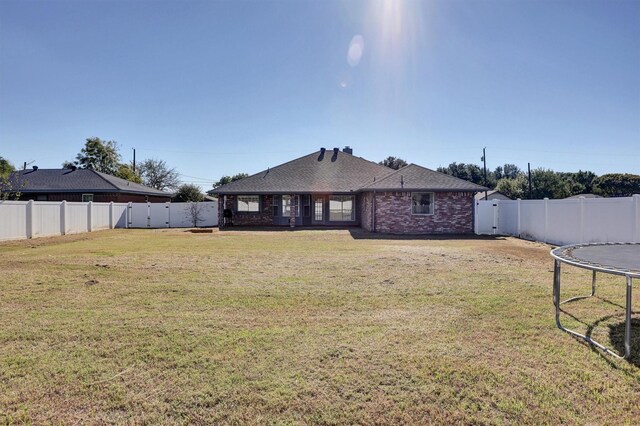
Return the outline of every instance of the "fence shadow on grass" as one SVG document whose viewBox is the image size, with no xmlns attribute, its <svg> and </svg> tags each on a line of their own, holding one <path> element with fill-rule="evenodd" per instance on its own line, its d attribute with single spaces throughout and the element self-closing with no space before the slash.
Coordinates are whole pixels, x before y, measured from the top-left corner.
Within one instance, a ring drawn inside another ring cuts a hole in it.
<svg viewBox="0 0 640 426">
<path fill-rule="evenodd" d="M 482 240 L 493 241 L 507 239 L 503 236 L 484 235 L 466 234 L 399 234 L 375 233 L 367 231 L 361 228 L 348 228 L 349 231 L 353 239 L 384 240 Z"/>
</svg>

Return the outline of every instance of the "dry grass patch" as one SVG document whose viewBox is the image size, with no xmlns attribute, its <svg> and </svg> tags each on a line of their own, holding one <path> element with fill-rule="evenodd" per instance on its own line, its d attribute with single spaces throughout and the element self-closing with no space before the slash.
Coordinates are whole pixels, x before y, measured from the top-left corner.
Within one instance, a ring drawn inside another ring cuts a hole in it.
<svg viewBox="0 0 640 426">
<path fill-rule="evenodd" d="M 335 424 L 456 423 L 463 424 L 634 423 L 639 417 L 640 372 L 639 363 L 613 361 L 555 329 L 551 297 L 552 263 L 545 245 L 510 239 L 378 239 L 345 231 L 223 232 L 200 235 L 177 231 L 121 230 L 82 235 L 0 244 L 0 423 L 120 423 Z M 619 346 L 624 288 L 619 278 L 601 276 L 598 299 L 566 305 L 568 326 L 593 329 L 594 337 Z M 589 290 L 589 273 L 564 267 L 563 290 L 568 296 Z M 640 359 L 640 324 L 635 327 L 634 352 Z"/>
</svg>

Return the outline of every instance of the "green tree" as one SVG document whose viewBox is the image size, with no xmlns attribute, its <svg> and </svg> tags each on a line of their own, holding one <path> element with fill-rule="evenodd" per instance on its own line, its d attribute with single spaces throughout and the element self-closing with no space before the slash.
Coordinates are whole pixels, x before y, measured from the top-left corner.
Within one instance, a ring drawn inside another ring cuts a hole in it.
<svg viewBox="0 0 640 426">
<path fill-rule="evenodd" d="M 496 190 L 513 199 L 521 198 L 522 199 L 526 198 L 528 189 L 528 183 L 525 174 L 520 174 L 513 178 L 507 178 L 505 177 L 499 180 L 498 181 L 495 187 Z"/>
<path fill-rule="evenodd" d="M 200 202 L 204 200 L 204 195 L 198 186 L 193 184 L 182 184 L 178 189 L 173 198 L 173 202 Z"/>
<path fill-rule="evenodd" d="M 446 167 L 437 167 L 438 172 L 446 174 L 481 185 L 485 185 L 483 169 L 479 165 L 452 162 Z M 492 173 L 488 171 L 487 182 L 487 187 L 493 188 L 495 180 Z"/>
<path fill-rule="evenodd" d="M 379 162 L 379 164 L 393 169 L 396 170 L 406 166 L 408 163 L 404 160 L 400 158 L 392 156 L 390 156 L 385 159 Z"/>
<path fill-rule="evenodd" d="M 141 184 L 143 183 L 142 179 L 138 172 L 133 170 L 132 165 L 124 164 L 120 164 L 115 174 L 115 176 L 128 181 Z"/>
<path fill-rule="evenodd" d="M 438 172 L 446 174 L 462 179 L 466 180 L 470 180 L 468 172 L 465 163 L 460 163 L 452 162 L 446 167 L 438 167 L 437 170 Z"/>
<path fill-rule="evenodd" d="M 563 178 L 561 173 L 557 173 L 551 170 L 542 168 L 538 168 L 531 172 L 532 186 L 532 199 L 543 199 L 543 198 L 558 199 L 565 198 L 571 195 L 571 187 L 568 181 Z"/>
<path fill-rule="evenodd" d="M 7 160 L 4 157 L 0 156 L 0 177 L 6 177 L 10 174 L 15 171 L 15 167 Z"/>
<path fill-rule="evenodd" d="M 594 193 L 593 186 L 594 180 L 598 177 L 596 174 L 590 171 L 586 171 L 578 170 L 580 171 L 571 174 L 570 178 L 577 186 L 582 188 L 581 193 Z M 572 194 L 577 196 L 577 193 Z"/>
<path fill-rule="evenodd" d="M 593 184 L 594 193 L 607 197 L 625 197 L 640 193 L 640 175 L 615 173 L 616 174 L 606 174 L 594 179 Z"/>
<path fill-rule="evenodd" d="M 493 173 L 493 178 L 496 182 L 504 178 L 511 179 L 516 179 L 521 172 L 519 168 L 516 165 L 507 163 L 502 166 L 497 166 Z"/>
<path fill-rule="evenodd" d="M 86 144 L 77 155 L 73 162 L 67 162 L 63 163 L 63 167 L 67 167 L 72 164 L 80 168 L 89 169 L 108 174 L 113 175 L 117 173 L 121 157 L 118 151 L 118 144 L 114 141 L 104 141 L 97 137 L 86 138 Z"/>
<path fill-rule="evenodd" d="M 231 176 L 222 176 L 218 181 L 213 184 L 214 189 L 227 184 L 238 180 L 243 179 L 249 176 L 247 173 L 238 173 L 238 174 Z M 208 191 L 209 194 L 212 191 Z"/>
<path fill-rule="evenodd" d="M 146 159 L 139 166 L 140 175 L 144 184 L 144 185 L 160 190 L 175 190 L 180 184 L 179 175 L 175 168 L 170 168 L 164 160 L 154 159 Z"/>
<path fill-rule="evenodd" d="M 521 170 L 514 164 L 513 164 L 508 163 L 503 165 L 503 171 L 504 177 L 511 179 L 515 179 L 522 174 Z"/>
</svg>

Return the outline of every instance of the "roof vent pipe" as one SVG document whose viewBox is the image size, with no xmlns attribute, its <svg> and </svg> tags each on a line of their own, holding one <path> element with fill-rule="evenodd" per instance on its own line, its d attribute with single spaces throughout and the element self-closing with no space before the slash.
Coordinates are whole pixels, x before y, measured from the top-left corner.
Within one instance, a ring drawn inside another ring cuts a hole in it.
<svg viewBox="0 0 640 426">
<path fill-rule="evenodd" d="M 34 166 L 36 165 L 32 166 L 33 171 L 37 171 L 38 170 L 38 166 Z"/>
<path fill-rule="evenodd" d="M 350 146 L 346 146 L 343 148 L 343 152 L 348 154 L 353 155 L 353 150 Z"/>
<path fill-rule="evenodd" d="M 337 160 L 338 154 L 340 150 L 338 149 L 340 148 L 333 148 L 333 155 L 331 161 L 334 162 Z"/>
<path fill-rule="evenodd" d="M 404 182 L 403 175 L 401 175 L 401 179 L 400 184 L 401 184 L 401 188 L 404 188 Z"/>
<path fill-rule="evenodd" d="M 326 149 L 323 147 L 321 148 L 320 149 L 320 154 L 318 158 L 318 161 L 322 161 L 324 158 L 325 153 Z"/>
</svg>

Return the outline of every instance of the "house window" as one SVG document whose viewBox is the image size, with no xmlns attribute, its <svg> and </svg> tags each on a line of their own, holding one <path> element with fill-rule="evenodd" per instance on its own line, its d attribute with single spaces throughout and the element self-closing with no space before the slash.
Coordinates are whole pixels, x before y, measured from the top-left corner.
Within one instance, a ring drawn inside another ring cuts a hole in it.
<svg viewBox="0 0 640 426">
<path fill-rule="evenodd" d="M 318 222 L 322 222 L 324 219 L 324 198 L 320 197 L 321 198 L 316 198 L 314 202 L 315 206 L 314 213 L 314 220 Z"/>
<path fill-rule="evenodd" d="M 290 216 L 291 206 L 292 197 L 289 195 L 283 195 L 282 198 L 282 215 L 286 217 Z M 295 198 L 295 216 L 298 217 L 300 216 L 300 207 L 299 196 L 296 195 Z"/>
<path fill-rule="evenodd" d="M 260 212 L 260 196 L 256 195 L 237 195 L 237 212 Z"/>
<path fill-rule="evenodd" d="M 92 202 L 93 200 L 93 194 L 82 194 L 82 202 Z"/>
<path fill-rule="evenodd" d="M 355 216 L 354 205 L 355 197 L 350 195 L 331 195 L 329 203 L 329 221 L 355 221 Z"/>
<path fill-rule="evenodd" d="M 412 193 L 412 214 L 419 215 L 429 215 L 433 214 L 434 210 L 434 193 L 431 192 L 427 193 Z"/>
<path fill-rule="evenodd" d="M 36 195 L 36 200 L 34 201 L 47 201 L 48 199 L 47 195 L 45 194 L 43 195 Z"/>
</svg>

